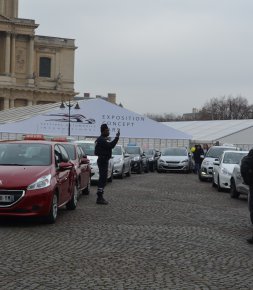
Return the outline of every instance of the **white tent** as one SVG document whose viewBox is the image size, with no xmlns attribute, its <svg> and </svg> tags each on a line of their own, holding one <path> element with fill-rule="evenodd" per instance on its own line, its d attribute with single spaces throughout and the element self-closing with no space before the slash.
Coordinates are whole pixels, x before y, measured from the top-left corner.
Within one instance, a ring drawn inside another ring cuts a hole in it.
<svg viewBox="0 0 253 290">
<path fill-rule="evenodd" d="M 70 111 L 70 128 L 71 136 L 82 136 L 95 137 L 100 135 L 100 124 L 105 123 L 111 128 L 111 136 L 115 135 L 117 128 L 121 129 L 121 137 L 132 138 L 143 138 L 183 140 L 189 140 L 191 136 L 178 130 L 149 119 L 141 115 L 137 114 L 119 106 L 100 99 L 94 99 L 86 101 L 88 100 L 79 101 L 80 110 L 76 110 L 73 106 Z M 5 133 L 12 133 L 58 135 L 68 135 L 69 115 L 69 110 L 66 106 L 65 110 L 58 107 L 47 111 L 17 122 L 7 123 L 0 125 L 0 132 Z"/>
</svg>

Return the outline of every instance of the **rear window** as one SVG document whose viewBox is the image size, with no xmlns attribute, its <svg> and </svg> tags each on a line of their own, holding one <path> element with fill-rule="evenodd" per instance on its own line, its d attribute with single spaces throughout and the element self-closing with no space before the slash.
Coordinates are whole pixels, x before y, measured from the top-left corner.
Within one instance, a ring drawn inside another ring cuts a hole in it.
<svg viewBox="0 0 253 290">
<path fill-rule="evenodd" d="M 95 147 L 95 143 L 79 143 L 79 144 L 83 150 L 85 154 L 89 156 L 93 156 L 95 155 L 94 153 Z"/>
<path fill-rule="evenodd" d="M 73 160 L 77 159 L 76 158 L 76 153 L 75 146 L 71 144 L 61 144 L 65 149 L 66 150 L 68 154 L 70 159 Z"/>
<path fill-rule="evenodd" d="M 24 143 L 19 143 L 13 144 L 15 143 L 5 144 L 0 144 L 0 165 L 8 165 L 41 166 L 46 166 L 51 164 L 51 146 L 47 144 Z"/>
<path fill-rule="evenodd" d="M 165 149 L 162 153 L 162 156 L 187 156 L 188 154 L 186 149 L 184 148 L 167 148 L 169 149 Z"/>
<path fill-rule="evenodd" d="M 132 154 L 140 154 L 141 152 L 140 148 L 138 147 L 130 146 L 132 147 L 128 146 L 130 147 L 126 147 L 125 149 L 127 153 Z"/>
<path fill-rule="evenodd" d="M 226 164 L 239 164 L 242 158 L 248 154 L 246 153 L 238 153 L 226 152 L 228 153 L 224 153 L 223 163 Z"/>
<path fill-rule="evenodd" d="M 211 147 L 208 151 L 206 155 L 206 157 L 215 158 L 219 158 L 222 154 L 224 151 L 229 150 L 235 150 L 236 152 L 236 148 L 235 147 L 231 148 L 227 147 Z"/>
</svg>

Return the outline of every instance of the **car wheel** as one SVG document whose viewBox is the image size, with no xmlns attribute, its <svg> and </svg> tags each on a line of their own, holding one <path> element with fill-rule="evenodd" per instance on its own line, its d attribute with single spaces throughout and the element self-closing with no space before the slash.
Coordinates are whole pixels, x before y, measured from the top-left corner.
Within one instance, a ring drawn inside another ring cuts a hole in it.
<svg viewBox="0 0 253 290">
<path fill-rule="evenodd" d="M 58 197 L 56 193 L 54 193 L 54 194 L 51 205 L 49 214 L 48 215 L 45 219 L 46 223 L 51 224 L 55 223 L 56 219 L 57 219 L 58 211 Z"/>
<path fill-rule="evenodd" d="M 127 177 L 130 177 L 131 175 L 131 167 L 129 165 L 129 170 L 126 174 Z"/>
<path fill-rule="evenodd" d="M 230 190 L 230 194 L 231 198 L 238 198 L 240 194 L 238 191 L 237 191 L 235 182 L 233 178 L 231 180 Z"/>
<path fill-rule="evenodd" d="M 120 179 L 123 179 L 124 178 L 124 174 L 125 168 L 123 166 L 121 174 L 119 176 Z"/>
<path fill-rule="evenodd" d="M 220 192 L 222 191 L 222 189 L 220 185 L 220 182 L 219 177 L 218 175 L 217 182 L 217 191 Z"/>
<path fill-rule="evenodd" d="M 214 178 L 212 178 L 212 187 L 216 187 L 217 186 L 215 182 L 214 183 Z"/>
<path fill-rule="evenodd" d="M 141 174 L 143 173 L 143 167 L 141 163 L 139 166 L 139 168 L 138 173 Z"/>
<path fill-rule="evenodd" d="M 89 176 L 89 180 L 87 185 L 86 188 L 83 189 L 82 192 L 83 195 L 89 195 L 90 194 L 91 186 L 91 180 Z"/>
<path fill-rule="evenodd" d="M 74 210 L 76 208 L 78 199 L 78 188 L 76 184 L 74 187 L 74 188 L 72 196 L 70 200 L 66 205 L 66 208 L 69 210 Z"/>
</svg>

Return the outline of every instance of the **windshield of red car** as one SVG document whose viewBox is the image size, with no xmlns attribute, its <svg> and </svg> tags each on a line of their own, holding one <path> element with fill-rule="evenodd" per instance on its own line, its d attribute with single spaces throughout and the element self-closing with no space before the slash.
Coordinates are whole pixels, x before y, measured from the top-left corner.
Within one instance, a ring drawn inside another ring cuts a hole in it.
<svg viewBox="0 0 253 290">
<path fill-rule="evenodd" d="M 0 145 L 0 165 L 12 165 L 23 166 L 21 165 L 28 166 L 46 166 L 51 164 L 51 146 L 47 144 L 25 143 L 4 143 Z"/>
</svg>

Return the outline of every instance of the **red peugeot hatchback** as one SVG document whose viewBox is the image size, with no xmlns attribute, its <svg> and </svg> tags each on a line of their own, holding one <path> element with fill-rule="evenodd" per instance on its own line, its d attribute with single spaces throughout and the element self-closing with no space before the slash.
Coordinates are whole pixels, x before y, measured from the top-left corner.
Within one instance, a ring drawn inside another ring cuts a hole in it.
<svg viewBox="0 0 253 290">
<path fill-rule="evenodd" d="M 0 216 L 27 216 L 25 217 L 39 216 L 44 217 L 48 223 L 55 223 L 58 212 L 58 208 L 65 206 L 71 210 L 75 209 L 77 204 L 78 190 L 75 180 L 75 172 L 74 165 L 70 161 L 68 154 L 63 146 L 59 143 L 40 140 L 26 140 L 22 141 L 16 141 L 0 142 Z"/>
</svg>

